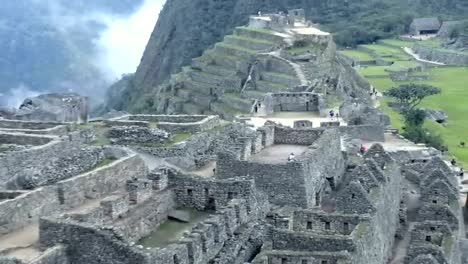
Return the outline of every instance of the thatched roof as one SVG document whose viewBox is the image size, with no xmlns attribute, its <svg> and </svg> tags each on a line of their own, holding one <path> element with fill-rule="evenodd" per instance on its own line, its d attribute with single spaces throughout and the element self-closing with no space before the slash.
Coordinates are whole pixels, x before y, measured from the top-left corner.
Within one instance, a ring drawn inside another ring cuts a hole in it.
<svg viewBox="0 0 468 264">
<path fill-rule="evenodd" d="M 416 30 L 419 31 L 426 31 L 439 30 L 441 26 L 441 23 L 438 18 L 434 17 L 430 17 L 432 18 L 417 18 L 413 20 L 411 27 Z"/>
</svg>

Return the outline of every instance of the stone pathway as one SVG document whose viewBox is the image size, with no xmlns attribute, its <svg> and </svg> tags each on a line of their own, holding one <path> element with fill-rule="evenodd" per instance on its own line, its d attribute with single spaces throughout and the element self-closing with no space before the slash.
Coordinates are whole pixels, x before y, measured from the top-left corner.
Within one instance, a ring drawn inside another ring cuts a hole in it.
<svg viewBox="0 0 468 264">
<path fill-rule="evenodd" d="M 40 256 L 41 252 L 37 247 L 37 245 L 39 238 L 39 227 L 38 222 L 27 226 L 22 229 L 16 231 L 0 237 L 0 254 L 16 258 L 28 262 L 37 257 Z"/>
<path fill-rule="evenodd" d="M 405 47 L 403 49 L 405 52 L 406 53 L 411 56 L 418 61 L 426 63 L 428 63 L 441 66 L 447 65 L 446 64 L 438 62 L 426 60 L 425 59 L 421 59 L 419 55 L 414 52 L 411 48 Z"/>
</svg>

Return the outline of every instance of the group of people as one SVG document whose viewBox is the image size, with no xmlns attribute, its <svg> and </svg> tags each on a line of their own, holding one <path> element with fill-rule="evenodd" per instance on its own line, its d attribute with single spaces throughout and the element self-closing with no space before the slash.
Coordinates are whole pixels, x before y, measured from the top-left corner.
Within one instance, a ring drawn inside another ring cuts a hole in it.
<svg viewBox="0 0 468 264">
<path fill-rule="evenodd" d="M 335 112 L 333 109 L 329 111 L 329 115 L 332 120 L 333 120 L 333 119 L 335 116 L 338 120 L 339 116 L 339 113 L 335 113 Z"/>
<path fill-rule="evenodd" d="M 461 177 L 464 177 L 464 171 L 463 167 L 460 167 L 458 175 Z M 453 167 L 454 167 L 458 164 L 457 163 L 455 159 L 452 159 L 451 162 L 450 162 Z"/>
</svg>

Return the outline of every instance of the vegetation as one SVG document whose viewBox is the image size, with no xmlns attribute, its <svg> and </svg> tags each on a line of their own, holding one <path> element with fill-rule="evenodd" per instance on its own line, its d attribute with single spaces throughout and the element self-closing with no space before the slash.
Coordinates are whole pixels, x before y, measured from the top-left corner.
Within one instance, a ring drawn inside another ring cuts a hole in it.
<svg viewBox="0 0 468 264">
<path fill-rule="evenodd" d="M 443 111 L 448 117 L 448 122 L 444 124 L 440 124 L 433 122 L 425 122 L 423 126 L 430 135 L 440 135 L 450 154 L 454 156 L 462 166 L 468 167 L 468 148 L 463 148 L 459 147 L 460 141 L 468 142 L 466 131 L 468 131 L 468 124 L 465 117 L 468 116 L 468 107 L 465 106 L 468 99 L 468 91 L 465 84 L 468 83 L 468 68 L 462 67 L 438 67 L 436 68 L 430 68 L 421 73 L 415 73 L 412 75 L 425 75 L 431 77 L 427 80 L 413 83 L 435 86 L 441 89 L 442 93 L 425 99 L 421 102 L 420 107 Z M 358 72 L 369 81 L 371 85 L 381 92 L 384 92 L 392 88 L 405 84 L 409 84 L 409 82 L 397 82 L 390 79 L 388 71 L 406 66 L 416 67 L 420 64 L 416 61 L 412 60 L 411 56 L 404 54 L 400 60 L 395 60 L 393 65 L 387 66 L 370 66 L 359 69 Z M 391 120 L 391 126 L 402 131 L 405 124 L 403 115 L 394 109 L 388 106 L 388 102 L 393 102 L 393 99 L 389 97 L 383 97 L 380 101 L 379 109 L 388 115 Z M 379 56 L 378 52 L 354 50 L 360 52 L 367 52 L 370 56 L 377 57 Z M 393 42 L 388 40 L 381 40 L 379 45 Z M 436 40 L 431 40 L 429 45 L 436 43 Z M 426 41 L 416 43 L 427 45 Z"/>
<path fill-rule="evenodd" d="M 430 85 L 422 84 L 416 84 L 413 83 L 409 84 L 404 84 L 398 87 L 394 87 L 384 93 L 387 96 L 392 97 L 398 100 L 404 107 L 404 111 L 415 111 L 417 117 L 421 117 L 421 113 L 417 113 L 415 109 L 422 101 L 424 98 L 441 93 L 441 90 L 438 88 Z M 424 116 L 421 118 L 424 119 Z"/>
</svg>

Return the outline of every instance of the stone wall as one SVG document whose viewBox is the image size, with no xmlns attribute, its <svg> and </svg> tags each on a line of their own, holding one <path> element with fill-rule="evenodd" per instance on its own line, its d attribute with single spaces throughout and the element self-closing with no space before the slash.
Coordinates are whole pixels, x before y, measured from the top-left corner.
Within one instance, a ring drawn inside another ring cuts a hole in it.
<svg viewBox="0 0 468 264">
<path fill-rule="evenodd" d="M 8 144 L 27 145 L 31 145 L 36 146 L 45 145 L 49 143 L 55 139 L 54 137 L 42 136 L 31 135 L 27 135 L 19 133 L 8 133 L 0 132 L 0 144 Z"/>
<path fill-rule="evenodd" d="M 66 246 L 58 245 L 48 249 L 39 257 L 35 259 L 31 262 L 28 264 L 68 264 L 70 263 L 67 255 L 67 250 Z"/>
<path fill-rule="evenodd" d="M 217 169 L 217 177 L 225 179 L 238 177 L 242 176 L 251 177 L 255 180 L 257 188 L 267 193 L 271 203 L 281 205 L 287 205 L 303 207 L 307 207 L 309 203 L 306 196 L 306 190 L 304 176 L 304 169 L 301 163 L 293 162 L 282 164 L 267 164 L 253 163 L 248 161 L 234 160 L 229 157 L 224 157 L 218 154 Z"/>
<path fill-rule="evenodd" d="M 46 186 L 16 197 L 15 199 L 7 200 L 0 202 L 0 235 L 6 234 L 26 226 L 35 222 L 41 217 L 45 215 L 49 215 L 60 209 L 60 203 L 57 194 L 57 186 Z"/>
<path fill-rule="evenodd" d="M 33 189 L 37 187 L 56 183 L 58 181 L 69 178 L 92 169 L 100 162 L 106 158 L 102 148 L 84 145 L 79 142 L 74 142 L 55 140 L 45 145 L 31 148 L 23 151 L 11 152 L 0 158 L 0 186 L 9 189 Z"/>
<path fill-rule="evenodd" d="M 275 126 L 274 137 L 274 144 L 284 144 L 305 145 L 312 145 L 323 133 L 325 129 L 296 129 L 285 127 Z"/>
<path fill-rule="evenodd" d="M 100 264 L 104 263 L 123 264 L 149 264 L 149 256 L 139 249 L 135 247 L 131 247 L 127 244 L 119 240 L 111 233 L 101 230 L 96 229 L 92 226 L 69 221 L 63 221 L 44 218 L 40 220 L 40 237 L 39 242 L 41 248 L 47 248 L 52 247 L 58 244 L 63 244 L 69 247 L 69 250 L 67 251 L 70 263 L 79 263 Z"/>
<path fill-rule="evenodd" d="M 131 154 L 130 156 L 123 158 L 105 166 L 84 174 L 62 181 L 57 184 L 61 203 L 65 206 L 71 208 L 77 206 L 90 199 L 95 199 L 100 198 L 104 195 L 118 190 L 123 188 L 130 177 L 143 178 L 148 174 L 147 168 L 143 160 L 135 154 Z"/>
<path fill-rule="evenodd" d="M 193 133 L 210 130 L 220 125 L 220 120 L 218 116 L 194 115 L 129 115 L 118 119 L 124 120 L 152 122 L 157 123 L 158 128 L 167 131 L 171 133 L 175 133 L 188 132 Z"/>
<path fill-rule="evenodd" d="M 385 127 L 382 125 L 355 125 L 353 126 L 341 126 L 338 128 L 342 136 L 354 139 L 359 139 L 367 141 L 378 142 L 385 142 Z"/>
<path fill-rule="evenodd" d="M 53 122 L 42 122 L 32 121 L 12 120 L 0 119 L 0 130 L 3 129 L 22 129 L 39 130 L 50 129 L 58 126 L 63 125 L 63 123 Z"/>
<path fill-rule="evenodd" d="M 319 104 L 320 100 L 320 95 L 314 93 L 304 92 L 293 93 L 287 92 L 289 93 L 275 93 L 266 95 L 264 99 L 262 100 L 265 105 L 265 110 L 267 115 L 270 115 L 276 112 L 285 112 L 289 111 L 294 112 L 318 112 L 320 108 Z"/>
<path fill-rule="evenodd" d="M 434 48 L 423 45 L 417 44 L 413 48 L 415 51 L 421 58 L 426 60 L 440 62 L 448 65 L 459 66 L 464 66 L 468 65 L 468 55 L 461 52 L 446 50 L 439 48 Z"/>
</svg>

